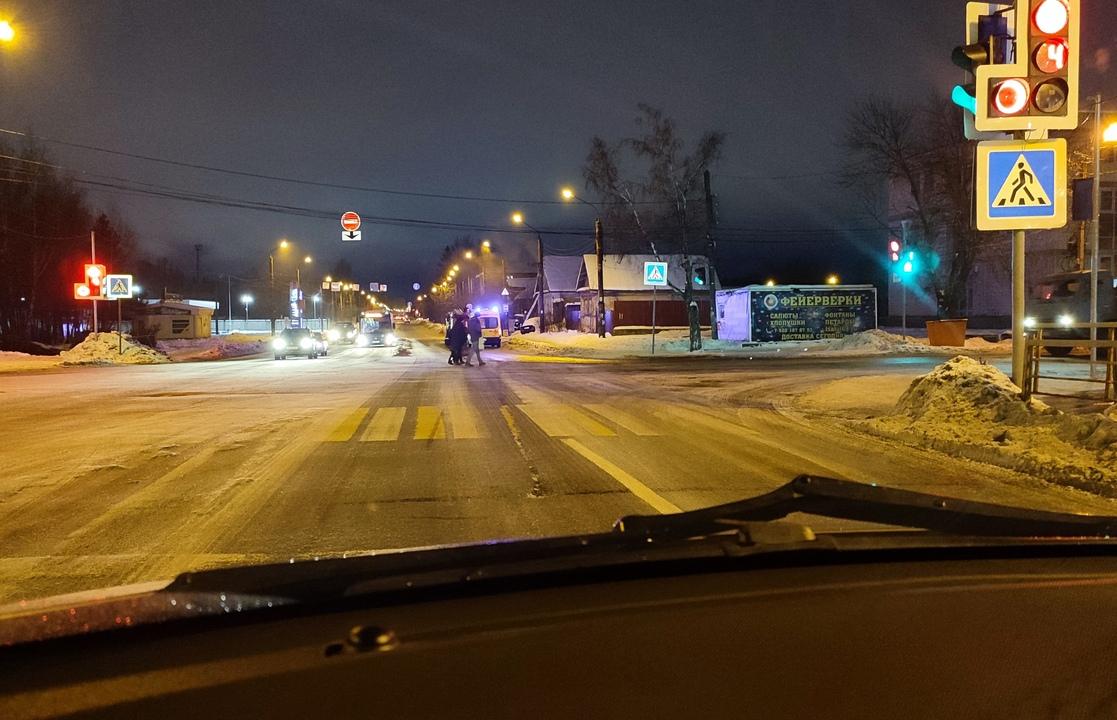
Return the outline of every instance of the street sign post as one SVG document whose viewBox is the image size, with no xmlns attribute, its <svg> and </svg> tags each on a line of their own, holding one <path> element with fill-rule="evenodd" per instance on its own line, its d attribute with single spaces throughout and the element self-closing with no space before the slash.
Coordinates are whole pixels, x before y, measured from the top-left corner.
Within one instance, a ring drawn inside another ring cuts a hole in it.
<svg viewBox="0 0 1117 720">
<path fill-rule="evenodd" d="M 1039 141 L 1011 140 L 978 143 L 976 188 L 977 204 L 976 218 L 978 230 L 1019 230 L 1060 228 L 1067 224 L 1067 147 L 1065 139 Z"/>
<path fill-rule="evenodd" d="M 668 263 L 660 261 L 650 261 L 644 263 L 644 285 L 651 286 L 653 290 L 652 310 L 651 353 L 654 357 L 655 347 L 656 325 L 656 296 L 658 287 L 666 287 L 668 283 L 667 279 Z"/>
</svg>

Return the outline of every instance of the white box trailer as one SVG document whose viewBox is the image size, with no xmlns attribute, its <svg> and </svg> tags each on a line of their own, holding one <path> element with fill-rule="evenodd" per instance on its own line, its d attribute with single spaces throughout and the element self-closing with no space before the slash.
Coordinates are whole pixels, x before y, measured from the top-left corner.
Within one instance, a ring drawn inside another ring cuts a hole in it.
<svg viewBox="0 0 1117 720">
<path fill-rule="evenodd" d="M 716 295 L 719 339 L 753 342 L 802 341 L 841 337 L 877 327 L 877 289 L 871 285 L 752 285 L 741 288 L 720 290 Z"/>
</svg>

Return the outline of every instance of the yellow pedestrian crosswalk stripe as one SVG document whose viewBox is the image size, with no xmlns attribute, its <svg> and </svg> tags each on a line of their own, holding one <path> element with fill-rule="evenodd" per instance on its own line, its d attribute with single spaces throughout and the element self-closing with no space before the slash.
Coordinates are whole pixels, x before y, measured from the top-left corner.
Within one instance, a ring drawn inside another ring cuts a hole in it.
<svg viewBox="0 0 1117 720">
<path fill-rule="evenodd" d="M 429 405 L 415 407 L 413 411 L 405 406 L 370 408 L 365 407 L 346 412 L 327 435 L 324 441 L 334 443 L 349 442 L 364 427 L 358 438 L 359 442 L 394 442 L 403 439 L 428 440 L 472 440 L 490 438 L 493 433 L 474 406 L 467 402 L 454 402 L 445 406 Z M 528 402 L 513 406 L 549 437 L 616 437 L 619 429 L 643 437 L 661 436 L 660 431 L 640 417 L 605 403 L 587 403 L 581 406 L 554 402 Z M 674 414 L 681 419 L 707 426 L 716 425 L 717 429 L 738 428 L 730 423 L 695 411 L 679 409 Z M 414 412 L 414 431 L 407 418 Z"/>
<path fill-rule="evenodd" d="M 601 437 L 616 436 L 615 432 L 586 414 L 569 405 L 558 403 L 527 403 L 515 406 L 520 410 L 549 437 L 566 437 L 590 435 Z"/>
<path fill-rule="evenodd" d="M 481 431 L 476 414 L 472 408 L 465 404 L 457 404 L 446 407 L 446 414 L 451 434 L 454 439 L 483 439 L 486 435 Z"/>
<path fill-rule="evenodd" d="M 661 433 L 631 414 L 620 410 L 609 404 L 594 403 L 596 404 L 585 404 L 584 407 L 638 436 L 659 436 Z"/>
<path fill-rule="evenodd" d="M 419 406 L 417 410 L 417 420 L 413 439 L 420 440 L 446 439 L 445 425 L 441 409 L 434 406 Z"/>
<path fill-rule="evenodd" d="M 389 442 L 397 440 L 405 418 L 407 407 L 386 407 L 377 409 L 360 440 L 364 442 Z"/>
<path fill-rule="evenodd" d="M 359 408 L 346 416 L 329 434 L 326 439 L 327 442 L 347 442 L 353 435 L 369 411 L 369 408 Z"/>
</svg>

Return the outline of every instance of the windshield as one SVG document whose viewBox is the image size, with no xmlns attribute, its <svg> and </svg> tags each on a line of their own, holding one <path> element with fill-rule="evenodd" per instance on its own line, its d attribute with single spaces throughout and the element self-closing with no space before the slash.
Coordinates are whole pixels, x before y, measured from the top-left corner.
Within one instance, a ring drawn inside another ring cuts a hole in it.
<svg viewBox="0 0 1117 720">
<path fill-rule="evenodd" d="M 0 16 L 0 604 L 170 578 L 187 571 L 359 555 L 398 549 L 606 532 L 622 517 L 694 510 L 762 495 L 804 474 L 1040 510 L 1117 515 L 1117 415 L 1112 363 L 1117 306 L 1113 201 L 1096 208 L 1101 223 L 1076 217 L 1070 179 L 1091 174 L 1092 144 L 1117 118 L 1108 61 L 1115 33 L 1084 32 L 1070 69 L 1028 65 L 1027 93 L 977 93 L 1026 105 L 1016 114 L 969 106 L 972 75 L 951 63 L 952 47 L 965 42 L 966 3 L 896 3 L 883 0 L 583 3 L 574 10 L 539 3 L 185 2 L 7 0 Z M 973 137 L 1008 137 L 1034 122 L 1053 146 L 977 145 Z M 882 529 L 889 523 L 795 516 L 819 533 Z M 1024 286 L 1013 286 L 1013 230 L 1026 231 Z M 1099 173 L 1105 199 L 1117 192 L 1117 169 Z M 1091 269 L 1106 277 L 1091 315 Z M 1084 97 L 1103 96 L 1101 129 Z M 1113 22 L 1113 3 L 1091 2 L 1091 11 Z"/>
</svg>

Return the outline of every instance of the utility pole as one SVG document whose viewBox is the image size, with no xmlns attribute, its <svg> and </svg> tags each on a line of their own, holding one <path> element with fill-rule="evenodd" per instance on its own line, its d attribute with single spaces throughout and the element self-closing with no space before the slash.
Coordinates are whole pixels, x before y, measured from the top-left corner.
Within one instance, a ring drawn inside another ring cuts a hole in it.
<svg viewBox="0 0 1117 720">
<path fill-rule="evenodd" d="M 232 312 L 231 293 L 231 276 L 226 272 L 227 280 L 227 324 L 227 331 L 231 331 Z"/>
<path fill-rule="evenodd" d="M 1103 139 L 1102 120 L 1102 98 L 1100 93 L 1095 96 L 1094 158 L 1093 156 L 1094 167 L 1092 191 L 1092 220 L 1090 224 L 1090 243 L 1091 249 L 1090 272 L 1090 324 L 1098 323 L 1098 279 L 1100 256 L 1100 207 L 1101 155 L 1100 150 Z M 1090 377 L 1094 376 L 1097 353 L 1097 348 L 1092 345 L 1090 352 Z M 1090 327 L 1090 339 L 1092 343 L 1097 340 L 1097 327 Z"/>
<path fill-rule="evenodd" d="M 541 234 L 537 232 L 538 268 L 537 274 L 538 298 L 540 324 L 539 333 L 546 332 L 546 315 L 544 307 L 544 251 L 543 240 Z"/>
<path fill-rule="evenodd" d="M 195 267 L 194 282 L 196 286 L 200 281 L 200 257 L 204 246 L 201 244 L 194 244 L 195 258 Z"/>
<path fill-rule="evenodd" d="M 717 275 L 715 266 L 716 242 L 713 235 L 712 229 L 717 223 L 715 203 L 711 188 L 710 172 L 707 168 L 704 172 L 704 186 L 707 222 L 707 255 L 708 263 L 707 282 L 709 291 L 711 339 L 716 341 L 719 337 L 716 302 Z"/>
<path fill-rule="evenodd" d="M 595 235 L 595 250 L 597 261 L 597 336 L 604 338 L 606 334 L 606 323 L 603 276 L 604 250 L 602 221 L 598 217 L 595 221 L 594 229 Z"/>
</svg>

